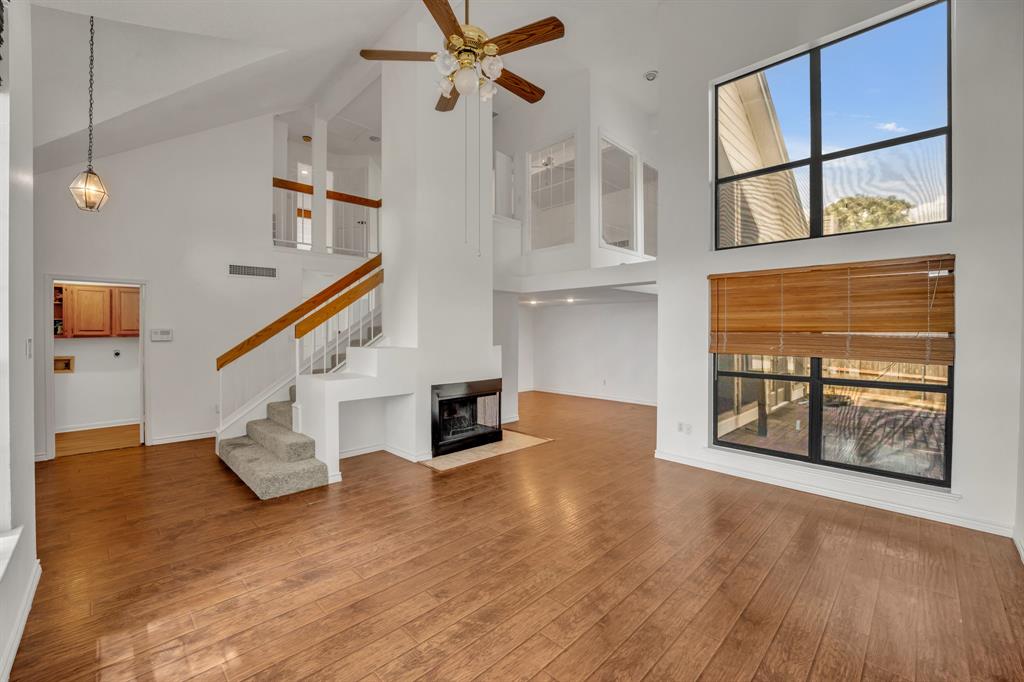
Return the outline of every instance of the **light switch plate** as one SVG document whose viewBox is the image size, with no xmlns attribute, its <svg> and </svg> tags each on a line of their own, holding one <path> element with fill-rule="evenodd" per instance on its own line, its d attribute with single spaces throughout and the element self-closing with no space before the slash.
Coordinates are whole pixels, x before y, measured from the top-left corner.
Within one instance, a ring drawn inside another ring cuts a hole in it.
<svg viewBox="0 0 1024 682">
<path fill-rule="evenodd" d="M 151 329 L 150 334 L 150 338 L 152 342 L 168 342 L 173 341 L 173 329 Z"/>
</svg>

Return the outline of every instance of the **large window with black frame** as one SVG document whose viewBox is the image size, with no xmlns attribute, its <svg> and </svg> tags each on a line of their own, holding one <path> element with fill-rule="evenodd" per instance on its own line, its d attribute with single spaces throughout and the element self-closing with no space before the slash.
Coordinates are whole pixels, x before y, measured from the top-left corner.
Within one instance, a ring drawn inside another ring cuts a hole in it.
<svg viewBox="0 0 1024 682">
<path fill-rule="evenodd" d="M 717 249 L 950 221 L 950 8 L 947 0 L 918 9 L 715 86 L 715 224 Z"/>
<path fill-rule="evenodd" d="M 951 483 L 953 379 L 953 257 L 931 257 L 711 276 L 711 348 L 714 364 L 714 441 L 716 445 L 947 487 Z"/>
</svg>

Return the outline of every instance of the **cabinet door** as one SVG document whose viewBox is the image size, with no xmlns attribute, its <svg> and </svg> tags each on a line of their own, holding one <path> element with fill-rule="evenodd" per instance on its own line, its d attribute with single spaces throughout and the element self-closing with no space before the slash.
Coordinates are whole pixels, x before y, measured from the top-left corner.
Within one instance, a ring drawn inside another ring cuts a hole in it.
<svg viewBox="0 0 1024 682">
<path fill-rule="evenodd" d="M 73 302 L 71 310 L 72 320 L 72 335 L 78 337 L 111 336 L 111 318 L 112 300 L 110 287 L 78 285 L 71 288 L 73 292 Z"/>
<path fill-rule="evenodd" d="M 139 288 L 117 287 L 112 289 L 113 299 L 113 313 L 112 324 L 114 336 L 138 336 L 140 328 L 139 314 L 140 292 Z"/>
</svg>

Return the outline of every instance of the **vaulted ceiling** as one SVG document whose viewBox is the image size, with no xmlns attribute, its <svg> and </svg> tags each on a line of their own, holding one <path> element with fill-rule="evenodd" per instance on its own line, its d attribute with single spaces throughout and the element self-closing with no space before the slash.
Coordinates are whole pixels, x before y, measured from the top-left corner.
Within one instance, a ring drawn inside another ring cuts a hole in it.
<svg viewBox="0 0 1024 682">
<path fill-rule="evenodd" d="M 413 0 L 29 0 L 33 5 L 33 37 L 36 167 L 39 173 L 80 162 L 85 144 L 88 44 L 88 14 L 96 15 L 96 144 L 100 154 L 111 154 L 258 115 L 294 111 L 308 106 L 324 83 L 356 58 L 359 48 L 378 45 L 381 34 L 407 10 L 427 12 Z M 565 40 L 509 57 L 515 71 L 544 86 L 587 69 L 604 75 L 620 95 L 651 112 L 656 105 L 656 90 L 642 79 L 643 72 L 654 67 L 654 47 L 648 40 L 656 21 L 656 0 L 564 0 L 476 0 L 471 3 L 471 21 L 496 34 L 555 13 L 567 24 Z M 362 135 L 379 116 L 379 96 L 369 92 L 333 122 L 336 137 Z"/>
</svg>

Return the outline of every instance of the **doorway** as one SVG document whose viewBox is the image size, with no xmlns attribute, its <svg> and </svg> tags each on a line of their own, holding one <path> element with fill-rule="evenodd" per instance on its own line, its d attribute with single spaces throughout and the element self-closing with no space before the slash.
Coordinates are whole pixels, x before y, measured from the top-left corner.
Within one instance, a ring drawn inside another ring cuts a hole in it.
<svg viewBox="0 0 1024 682">
<path fill-rule="evenodd" d="M 46 413 L 48 453 L 51 458 L 136 447 L 145 442 L 145 413 L 143 325 L 144 284 L 140 282 L 92 280 L 52 277 L 49 281 L 52 315 L 46 346 Z"/>
</svg>

